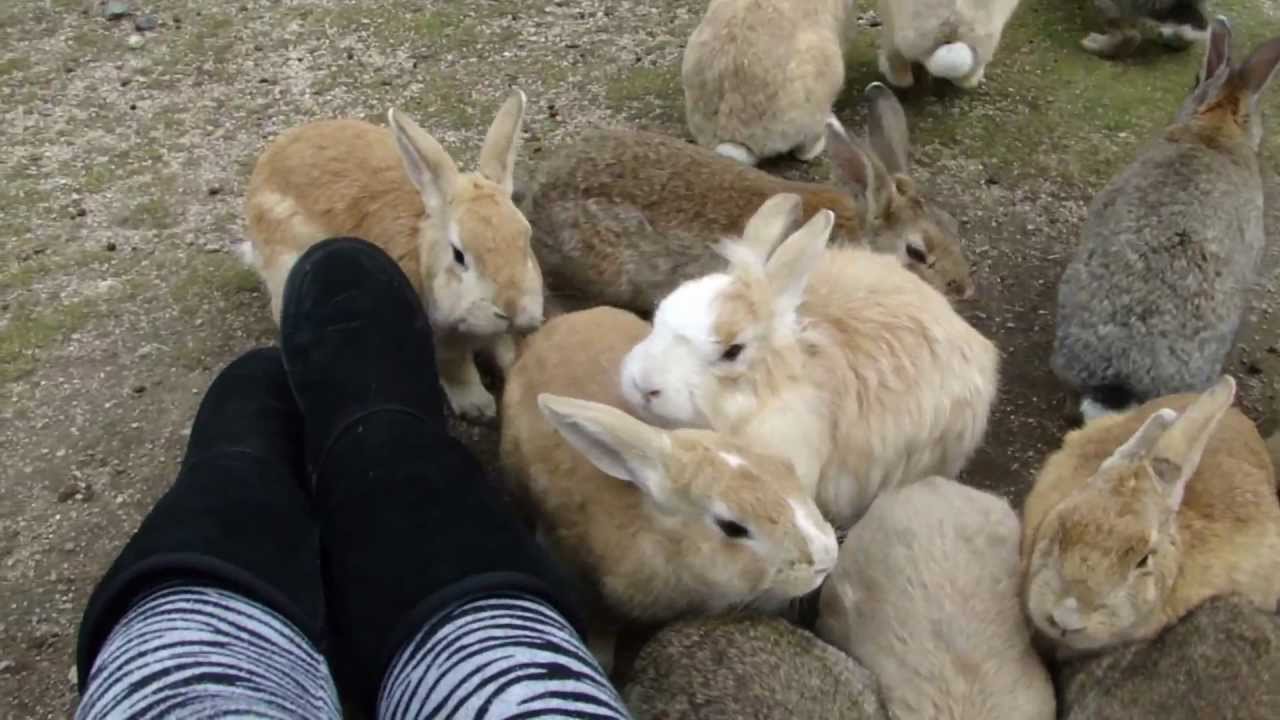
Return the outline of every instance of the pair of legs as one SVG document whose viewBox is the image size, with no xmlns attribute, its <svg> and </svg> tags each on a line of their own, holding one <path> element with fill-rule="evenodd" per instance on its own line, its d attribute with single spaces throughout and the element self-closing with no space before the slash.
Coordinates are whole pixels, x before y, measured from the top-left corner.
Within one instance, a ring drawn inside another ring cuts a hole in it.
<svg viewBox="0 0 1280 720">
<path fill-rule="evenodd" d="M 286 284 L 279 349 L 256 349 L 234 361 L 218 375 L 201 402 L 178 478 L 142 523 L 91 596 L 81 627 L 76 661 L 82 698 L 77 718 L 211 717 L 338 718 L 344 702 L 371 718 L 626 718 L 622 704 L 579 638 L 565 578 L 506 506 L 497 487 L 463 446 L 447 433 L 428 320 L 406 278 L 385 253 L 364 241 L 339 238 L 314 245 L 295 265 Z"/>
</svg>

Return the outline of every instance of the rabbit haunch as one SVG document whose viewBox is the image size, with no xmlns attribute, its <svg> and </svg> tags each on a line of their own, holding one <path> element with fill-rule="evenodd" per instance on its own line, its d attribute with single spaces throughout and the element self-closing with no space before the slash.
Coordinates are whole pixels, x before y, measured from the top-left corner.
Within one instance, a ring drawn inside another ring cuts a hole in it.
<svg viewBox="0 0 1280 720">
<path fill-rule="evenodd" d="M 792 599 L 816 589 L 836 560 L 836 536 L 787 462 L 756 451 L 746 443 L 708 430 L 655 428 L 623 412 L 617 381 L 622 358 L 648 331 L 649 325 L 632 314 L 608 306 L 556 316 L 527 340 L 508 377 L 502 408 L 501 457 L 519 492 L 534 510 L 541 537 L 598 592 L 607 617 L 650 622 L 747 606 L 765 610 L 780 610 Z"/>
<path fill-rule="evenodd" d="M 308 247 L 331 236 L 356 236 L 375 243 L 395 259 L 423 299 L 435 331 L 440 379 L 455 412 L 470 419 L 490 419 L 496 412 L 495 400 L 482 385 L 471 353 L 477 349 L 491 349 L 504 369 L 514 359 L 513 332 L 535 329 L 543 319 L 542 275 L 529 243 L 531 227 L 512 201 L 512 179 L 525 104 L 524 94 L 516 90 L 503 105 L 490 127 L 480 153 L 477 172 L 461 172 L 440 144 L 410 119 L 393 110 L 388 113 L 389 129 L 353 119 L 321 120 L 290 129 L 271 142 L 258 159 L 250 181 L 246 209 L 251 246 L 241 254 L 254 266 L 270 291 L 272 316 L 278 321 L 288 271 Z"/>
<path fill-rule="evenodd" d="M 627 355 L 621 378 L 623 396 L 636 411 L 671 426 L 707 427 L 740 437 L 761 450 L 789 459 L 825 515 L 838 528 L 849 528 L 882 490 L 935 474 L 957 475 L 982 439 L 997 389 L 999 358 L 996 348 L 957 314 L 945 298 L 890 257 L 863 249 L 826 247 L 833 215 L 823 210 L 778 246 L 800 215 L 800 198 L 783 194 L 769 199 L 750 220 L 741 240 L 724 243 L 730 270 L 686 282 L 658 305 L 652 332 Z"/>
<path fill-rule="evenodd" d="M 1049 456 L 1024 504 L 1023 558 L 1026 608 L 1035 627 L 1056 646 L 1060 657 L 1092 653 L 1116 644 L 1148 639 L 1211 597 L 1239 593 L 1263 610 L 1273 613 L 1280 598 L 1280 503 L 1277 499 L 1274 470 L 1266 446 L 1251 421 L 1233 405 L 1236 386 L 1231 376 L 1224 376 L 1201 395 L 1180 394 L 1157 399 L 1123 415 L 1105 415 L 1066 435 L 1061 449 Z"/>
</svg>

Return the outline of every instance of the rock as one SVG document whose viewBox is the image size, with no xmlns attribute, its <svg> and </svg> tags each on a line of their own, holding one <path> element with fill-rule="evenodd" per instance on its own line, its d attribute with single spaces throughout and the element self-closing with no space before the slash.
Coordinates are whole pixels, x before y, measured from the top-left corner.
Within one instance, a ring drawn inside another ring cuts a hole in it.
<svg viewBox="0 0 1280 720">
<path fill-rule="evenodd" d="M 713 720 L 822 718 L 828 720 L 886 720 L 873 676 L 848 656 L 804 630 L 776 617 L 727 616 L 685 620 L 662 629 L 642 648 L 622 694 L 636 720 Z"/>
<path fill-rule="evenodd" d="M 131 14 L 131 9 L 129 3 L 122 0 L 111 0 L 106 4 L 104 15 L 107 20 L 118 20 Z"/>
<path fill-rule="evenodd" d="M 1129 720 L 1135 718 L 1158 718 L 1162 720 L 1258 720 L 1280 718 L 1280 617 L 1259 610 L 1238 597 L 1213 599 L 1149 642 L 1125 646 L 1104 655 L 1067 664 L 1059 673 L 1060 709 L 1063 720 Z"/>
<path fill-rule="evenodd" d="M 109 241 L 105 243 L 104 248 L 107 252 L 115 252 L 117 249 L 117 245 L 114 241 Z"/>
<path fill-rule="evenodd" d="M 159 19 L 154 15 L 147 14 L 134 17 L 134 28 L 139 32 L 147 32 L 156 29 L 159 24 Z"/>
<path fill-rule="evenodd" d="M 145 41 L 144 37 L 140 34 L 134 33 L 129 36 L 127 40 L 127 44 L 130 49 L 139 49 L 144 45 Z"/>
</svg>

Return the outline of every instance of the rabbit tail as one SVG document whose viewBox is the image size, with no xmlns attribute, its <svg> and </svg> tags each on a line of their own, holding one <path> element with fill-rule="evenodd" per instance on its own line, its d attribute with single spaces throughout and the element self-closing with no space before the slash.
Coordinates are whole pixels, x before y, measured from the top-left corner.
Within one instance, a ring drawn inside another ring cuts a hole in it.
<svg viewBox="0 0 1280 720">
<path fill-rule="evenodd" d="M 973 50 L 968 44 L 961 42 L 953 42 L 938 47 L 924 63 L 926 68 L 932 76 L 948 79 L 956 79 L 968 75 L 975 65 L 975 55 Z"/>
</svg>

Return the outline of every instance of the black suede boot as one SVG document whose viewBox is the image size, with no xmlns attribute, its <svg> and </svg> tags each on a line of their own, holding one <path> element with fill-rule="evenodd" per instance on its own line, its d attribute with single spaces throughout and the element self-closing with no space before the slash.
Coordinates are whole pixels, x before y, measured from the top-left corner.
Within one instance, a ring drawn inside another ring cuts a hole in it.
<svg viewBox="0 0 1280 720">
<path fill-rule="evenodd" d="M 354 238 L 334 238 L 311 247 L 292 269 L 284 294 L 281 343 L 290 377 L 307 426 L 308 455 L 313 461 L 325 559 L 326 593 L 339 677 L 361 709 L 372 715 L 381 681 L 395 653 L 432 617 L 478 595 L 501 591 L 523 591 L 546 600 L 576 623 L 578 615 L 565 598 L 566 579 L 516 518 L 496 485 L 462 444 L 448 434 L 428 321 L 415 292 L 396 264 L 376 246 Z"/>
<path fill-rule="evenodd" d="M 81 623 L 77 649 L 78 682 L 81 692 L 100 649 L 115 625 L 135 602 L 163 587 L 178 585 L 210 586 L 235 591 L 278 612 L 293 623 L 323 652 L 324 603 L 318 528 L 305 486 L 302 452 L 302 419 L 291 392 L 278 349 L 258 349 L 241 356 L 220 372 L 204 396 L 196 416 L 178 477 L 149 513 L 93 592 Z"/>
</svg>

